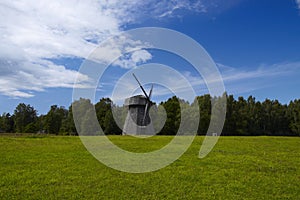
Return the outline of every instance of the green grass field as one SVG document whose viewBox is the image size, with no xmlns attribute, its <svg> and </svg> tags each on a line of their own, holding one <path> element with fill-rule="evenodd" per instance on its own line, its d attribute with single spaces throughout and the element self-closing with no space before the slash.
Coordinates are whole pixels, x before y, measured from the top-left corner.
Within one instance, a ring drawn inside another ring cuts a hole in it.
<svg viewBox="0 0 300 200">
<path fill-rule="evenodd" d="M 78 137 L 36 137 L 24 136 L 20 137 L 2 136 L 0 140 L 0 199 L 129 199 L 300 199 L 300 138 L 284 137 L 221 137 L 214 149 L 205 159 L 198 159 L 199 150 L 204 137 L 197 137 L 187 152 L 177 161 L 165 168 L 155 172 L 140 174 L 132 174 L 121 172 L 108 168 L 93 157 L 85 148 Z M 162 136 L 144 140 L 140 140 L 129 137 L 113 136 L 109 138 L 125 149 L 129 149 L 137 151 L 146 151 L 159 148 L 166 144 L 172 138 Z"/>
</svg>

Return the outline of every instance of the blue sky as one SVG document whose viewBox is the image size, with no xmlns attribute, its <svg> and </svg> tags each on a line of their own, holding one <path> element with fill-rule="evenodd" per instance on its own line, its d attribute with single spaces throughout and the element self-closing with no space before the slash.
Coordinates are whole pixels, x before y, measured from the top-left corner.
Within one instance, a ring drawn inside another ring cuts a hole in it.
<svg viewBox="0 0 300 200">
<path fill-rule="evenodd" d="M 51 105 L 59 105 L 67 107 L 71 104 L 73 88 L 84 88 L 89 87 L 88 83 L 89 77 L 85 74 L 77 73 L 83 61 L 102 41 L 111 36 L 133 28 L 152 26 L 164 27 L 184 33 L 202 45 L 217 64 L 224 81 L 225 89 L 232 95 L 245 97 L 252 95 L 262 102 L 265 98 L 276 99 L 284 103 L 300 97 L 299 87 L 300 83 L 300 0 L 294 0 L 202 0 L 140 1 L 136 0 L 126 1 L 98 1 L 94 0 L 76 1 L 43 1 L 38 3 L 33 0 L 11 2 L 5 0 L 0 3 L 0 35 L 0 112 L 12 112 L 18 103 L 22 102 L 33 105 L 41 114 L 46 113 Z M 190 81 L 198 96 L 207 92 L 205 85 L 201 83 L 201 77 L 194 72 L 186 61 L 168 53 L 156 50 L 145 50 L 116 61 L 115 65 L 110 66 L 100 84 L 96 94 L 96 100 L 105 96 L 109 97 L 118 79 L 133 66 L 153 62 L 165 64 L 179 71 Z M 162 88 L 154 88 L 153 96 L 158 101 L 173 95 L 166 93 L 160 94 Z M 75 77 L 79 77 L 79 82 L 74 86 Z M 150 85 L 145 85 L 148 90 Z M 111 56 L 107 53 L 107 59 Z"/>
</svg>

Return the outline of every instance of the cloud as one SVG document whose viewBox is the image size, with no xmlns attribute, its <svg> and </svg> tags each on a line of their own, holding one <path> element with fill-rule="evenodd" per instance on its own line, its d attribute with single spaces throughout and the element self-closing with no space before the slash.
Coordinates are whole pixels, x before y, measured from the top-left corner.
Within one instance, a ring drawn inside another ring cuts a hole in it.
<svg viewBox="0 0 300 200">
<path fill-rule="evenodd" d="M 109 96 L 116 104 L 121 105 L 123 104 L 125 99 L 132 95 L 143 94 L 135 80 L 132 76 L 132 71 L 136 74 L 141 82 L 147 93 L 149 92 L 152 83 L 154 83 L 153 100 L 157 102 L 164 101 L 174 95 L 173 91 L 176 91 L 176 95 L 181 94 L 182 98 L 192 102 L 195 98 L 186 93 L 191 88 L 186 84 L 186 80 L 190 83 L 197 95 L 209 94 L 209 91 L 204 80 L 201 76 L 189 71 L 181 71 L 177 69 L 180 74 L 185 78 L 185 80 L 181 77 L 177 77 L 168 73 L 158 73 L 157 70 L 150 71 L 152 70 L 145 71 L 146 67 L 137 68 L 127 73 L 121 77 L 114 76 L 105 82 L 101 82 L 101 85 L 98 91 L 101 96 Z M 241 95 L 250 92 L 256 91 L 264 88 L 279 87 L 290 84 L 292 75 L 293 75 L 296 80 L 300 73 L 300 62 L 287 62 L 285 63 L 281 63 L 266 65 L 268 64 L 262 64 L 255 68 L 253 67 L 246 67 L 240 68 L 232 67 L 218 63 L 217 65 L 223 80 L 227 94 Z M 213 77 L 209 77 L 206 81 L 213 82 L 218 81 Z M 163 85 L 157 84 L 163 81 Z"/>
<path fill-rule="evenodd" d="M 183 10 L 187 11 L 196 12 L 206 12 L 206 6 L 202 2 L 204 1 L 200 0 L 150 0 L 146 1 L 134 0 L 125 1 L 115 0 L 105 2 L 108 7 L 119 7 L 123 12 L 119 13 L 115 13 L 120 16 L 119 17 L 123 19 L 122 22 L 129 23 L 127 22 L 134 23 L 140 23 L 144 20 L 148 20 L 150 15 L 153 18 L 158 19 L 168 17 L 180 17 L 179 11 L 183 11 Z M 207 5 L 210 3 L 206 3 Z"/>
<path fill-rule="evenodd" d="M 74 87 L 87 87 L 88 77 L 64 66 L 57 65 L 50 60 L 68 57 L 73 57 L 86 58 L 98 44 L 107 38 L 118 33 L 123 30 L 128 23 L 139 23 L 151 16 L 155 18 L 168 17 L 175 16 L 176 12 L 180 10 L 193 10 L 200 13 L 204 9 L 200 1 L 176 0 L 149 1 L 131 0 L 126 1 L 112 0 L 107 1 L 97 0 L 72 0 L 64 1 L 56 0 L 46 1 L 24 0 L 15 1 L 3 0 L 0 4 L 0 41 L 1 45 L 0 54 L 0 93 L 14 98 L 26 97 L 30 97 L 34 96 L 34 91 L 42 91 L 50 87 L 73 87 L 72 84 L 76 76 L 82 77 L 82 81 Z M 151 58 L 151 54 L 145 50 L 141 50 L 131 55 L 128 59 L 119 60 L 121 67 L 127 68 L 138 62 L 144 62 Z M 121 53 L 124 49 L 120 48 L 116 48 L 111 51 L 104 51 L 106 59 L 114 58 L 114 55 Z"/>
<path fill-rule="evenodd" d="M 151 46 L 140 41 L 131 39 L 131 36 L 124 34 L 121 35 L 115 36 L 106 40 L 100 45 L 89 55 L 88 59 L 98 63 L 108 65 L 112 64 L 114 66 L 118 66 L 125 69 L 135 68 L 137 64 L 143 63 L 151 59 L 152 55 L 145 49 L 147 48 L 151 48 Z"/>
<path fill-rule="evenodd" d="M 253 67 L 249 68 L 239 68 L 227 66 L 219 63 L 217 65 L 223 80 L 225 87 L 225 89 L 228 93 L 239 94 L 260 89 L 274 86 L 284 84 L 282 81 L 276 83 L 275 79 L 288 77 L 292 74 L 300 74 L 300 62 L 287 62 L 285 63 L 280 63 L 268 65 L 266 64 L 262 64 L 256 68 Z M 194 87 L 198 88 L 198 91 L 203 91 L 208 92 L 208 90 L 203 89 L 206 87 L 205 82 L 202 78 L 194 75 L 188 72 L 182 73 L 191 83 Z M 209 77 L 206 81 L 211 82 L 217 81 L 213 77 Z"/>
<path fill-rule="evenodd" d="M 298 6 L 299 10 L 300 8 L 300 0 L 296 0 L 296 2 Z"/>
<path fill-rule="evenodd" d="M 132 53 L 131 57 L 132 61 L 137 63 L 144 62 L 145 62 L 153 57 L 152 56 L 148 51 L 142 50 L 138 50 L 140 51 L 136 51 Z"/>
<path fill-rule="evenodd" d="M 90 80 L 88 76 L 80 74 L 76 71 L 72 70 L 67 70 L 64 66 L 56 65 L 48 61 L 41 61 L 40 60 L 38 64 L 34 64 L 27 61 L 21 63 L 7 62 L 6 65 L 0 65 L 12 70 L 6 70 L 6 72 L 2 73 L 0 77 L 0 93 L 13 98 L 26 98 L 34 96 L 32 92 L 35 91 L 44 91 L 44 88 L 54 88 L 59 87 L 72 88 L 74 87 L 79 88 L 83 88 L 90 87 L 89 84 Z M 75 79 L 79 79 L 79 84 L 74 86 Z"/>
<path fill-rule="evenodd" d="M 125 69 L 129 69 L 137 67 L 138 64 L 140 64 L 144 63 L 152 58 L 152 56 L 148 51 L 141 49 L 142 50 L 137 50 L 132 53 L 128 55 L 128 54 L 121 56 L 120 58 L 113 62 L 113 65 L 118 66 L 119 66 Z"/>
<path fill-rule="evenodd" d="M 93 38 L 99 40 L 107 35 L 112 34 L 119 31 L 118 22 L 114 17 L 105 14 L 101 7 L 97 6 L 94 1 L 68 1 L 64 2 L 58 1 L 42 1 L 38 2 L 37 1 L 2 1 L 0 7 L 1 18 L 0 27 L 0 43 L 3 44 L 0 51 L 0 80 L 0 93 L 14 98 L 23 97 L 30 97 L 34 96 L 33 91 L 42 91 L 46 88 L 53 87 L 66 87 L 70 88 L 75 87 L 87 87 L 88 77 L 73 70 L 57 65 L 50 61 L 45 61 L 45 59 L 68 57 L 86 57 L 95 46 L 92 42 L 87 41 Z M 73 85 L 74 81 L 77 76 L 82 80 L 78 85 Z"/>
</svg>

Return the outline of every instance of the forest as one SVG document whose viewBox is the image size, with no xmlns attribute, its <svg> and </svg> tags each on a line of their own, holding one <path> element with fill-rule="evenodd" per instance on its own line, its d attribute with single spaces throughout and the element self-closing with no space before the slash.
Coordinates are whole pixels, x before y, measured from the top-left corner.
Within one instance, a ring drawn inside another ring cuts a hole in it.
<svg viewBox="0 0 300 200">
<path fill-rule="evenodd" d="M 68 109 L 53 104 L 46 115 L 39 115 L 33 106 L 20 103 L 15 109 L 13 114 L 7 113 L 3 113 L 0 117 L 0 133 L 29 133 L 44 134 L 67 135 L 78 135 L 77 130 L 79 129 L 87 135 L 91 135 L 95 134 L 90 119 L 95 111 L 97 118 L 99 124 L 106 135 L 121 135 L 122 131 L 117 124 L 122 124 L 126 118 L 127 108 L 123 106 L 117 106 L 108 98 L 102 98 L 94 106 L 89 99 L 80 99 L 72 103 Z M 257 136 L 261 135 L 274 136 L 300 136 L 300 99 L 291 101 L 287 104 L 282 104 L 277 100 L 266 99 L 262 102 L 258 101 L 251 95 L 246 100 L 243 96 L 236 99 L 231 95 L 224 94 L 227 102 L 226 107 L 226 118 L 222 133 L 223 136 Z M 191 103 L 174 96 L 165 101 L 155 105 L 158 118 L 154 123 L 159 123 L 164 122 L 158 132 L 157 135 L 175 135 L 180 125 L 182 109 L 189 113 L 190 118 L 189 123 L 196 123 L 192 116 L 196 116 L 194 106 L 198 106 L 200 114 L 200 122 L 196 121 L 198 127 L 197 134 L 202 135 L 206 134 L 212 116 L 211 111 L 212 105 L 218 102 L 216 97 L 212 97 L 207 94 L 198 97 Z M 74 106 L 78 107 L 84 111 L 82 119 L 76 129 L 74 122 L 72 107 Z M 159 119 L 164 113 L 166 117 L 165 121 Z M 117 123 L 114 116 L 119 118 L 120 123 Z M 113 115 L 116 111 L 117 115 Z"/>
</svg>

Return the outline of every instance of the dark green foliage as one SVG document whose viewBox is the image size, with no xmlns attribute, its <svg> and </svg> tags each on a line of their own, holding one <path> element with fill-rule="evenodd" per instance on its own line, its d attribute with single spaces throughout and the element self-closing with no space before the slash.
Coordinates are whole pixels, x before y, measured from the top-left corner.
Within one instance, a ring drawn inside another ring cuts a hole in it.
<svg viewBox="0 0 300 200">
<path fill-rule="evenodd" d="M 80 99 L 72 103 L 72 110 L 76 117 L 74 119 L 76 126 L 77 131 L 82 135 L 95 135 L 97 134 L 98 126 L 99 126 L 96 121 L 95 108 L 94 106 L 89 99 L 85 99 L 81 98 Z"/>
<path fill-rule="evenodd" d="M 227 104 L 226 117 L 224 126 L 223 131 L 223 135 L 226 135 L 235 134 L 236 130 L 236 120 L 238 116 L 237 117 L 237 112 L 235 110 L 235 106 L 236 102 L 232 94 L 227 97 Z"/>
<path fill-rule="evenodd" d="M 72 106 L 72 104 L 69 108 L 68 113 L 67 111 L 67 116 L 66 118 L 62 120 L 62 125 L 60 129 L 60 134 L 65 135 L 78 135 L 75 125 L 73 117 Z"/>
<path fill-rule="evenodd" d="M 101 98 L 99 102 L 95 104 L 95 106 L 97 118 L 101 127 L 103 128 L 101 129 L 105 129 L 105 120 L 107 112 L 111 110 L 111 106 L 112 102 L 109 98 Z"/>
<path fill-rule="evenodd" d="M 122 134 L 122 131 L 118 126 L 115 121 L 111 110 L 108 110 L 106 113 L 104 121 L 104 133 L 107 135 L 118 135 Z"/>
<path fill-rule="evenodd" d="M 207 95 L 197 97 L 194 102 L 195 104 L 198 103 L 200 112 L 200 119 L 198 129 L 198 134 L 201 135 L 205 135 L 208 129 L 210 121 L 211 113 L 211 99 L 210 95 L 207 94 Z"/>
<path fill-rule="evenodd" d="M 36 133 L 37 131 L 36 123 L 34 122 L 30 122 L 32 123 L 27 124 L 24 129 L 24 133 Z"/>
<path fill-rule="evenodd" d="M 108 98 L 101 98 L 99 102 L 95 104 L 96 113 L 99 124 L 101 127 L 105 135 L 118 135 L 122 134 L 122 130 L 120 129 L 115 121 L 112 110 L 113 102 Z M 120 116 L 116 116 L 114 117 L 118 117 Z"/>
<path fill-rule="evenodd" d="M 25 132 L 25 127 L 32 123 L 34 123 L 36 122 L 37 118 L 37 112 L 33 107 L 28 104 L 28 105 L 23 104 L 25 103 L 20 103 L 16 108 L 14 112 L 14 121 L 16 129 L 17 132 L 21 133 Z M 31 131 L 35 132 L 37 131 L 33 129 L 33 124 L 32 124 L 30 128 Z M 26 131 L 30 130 L 29 129 L 27 126 Z"/>
<path fill-rule="evenodd" d="M 283 105 L 277 100 L 273 100 L 267 99 L 262 102 L 256 101 L 254 97 L 250 96 L 246 99 L 239 97 L 236 101 L 233 96 L 225 94 L 221 97 L 211 97 L 209 94 L 196 97 L 193 103 L 191 104 L 174 96 L 166 101 L 159 103 L 155 118 L 160 120 L 155 122 L 155 126 L 162 127 L 157 135 L 176 135 L 180 125 L 187 132 L 179 134 L 191 134 L 196 129 L 195 126 L 198 126 L 197 135 L 206 135 L 211 119 L 217 119 L 225 108 L 221 107 L 221 103 L 225 98 L 227 99 L 226 116 L 224 127 L 222 131 L 222 135 L 252 136 L 263 135 L 300 136 L 300 100 L 291 101 L 288 105 Z M 86 135 L 95 135 L 100 126 L 106 135 L 113 134 L 121 134 L 121 127 L 124 123 L 127 112 L 125 107 L 114 105 L 110 98 L 102 98 L 94 106 L 89 99 L 80 99 L 72 103 L 67 111 L 64 107 L 52 106 L 47 114 L 37 117 L 37 112 L 32 106 L 21 103 L 17 106 L 13 116 L 8 113 L 3 113 L 0 117 L 0 132 L 28 132 L 33 133 L 40 132 L 44 132 L 52 134 L 71 135 L 77 135 L 77 129 Z M 76 128 L 73 117 L 73 106 L 76 106 L 77 126 Z M 197 120 L 197 106 L 199 107 L 200 117 L 200 121 Z M 216 107 L 216 111 L 214 117 L 212 114 L 212 107 Z M 157 122 L 164 122 L 165 116 L 167 116 L 164 125 Z M 184 117 L 183 123 L 181 125 L 181 117 Z M 114 118 L 115 117 L 118 123 L 117 124 Z"/>
<path fill-rule="evenodd" d="M 59 107 L 56 105 L 52 105 L 54 106 L 51 106 L 50 110 L 45 117 L 45 120 L 44 127 L 47 133 L 54 134 L 58 134 L 60 129 L 62 125 L 62 121 L 67 118 L 68 112 L 64 107 Z"/>
<path fill-rule="evenodd" d="M 0 129 L 2 132 L 11 133 L 15 131 L 14 124 L 14 117 L 9 114 L 10 113 L 3 113 L 1 117 L 0 115 Z"/>
<path fill-rule="evenodd" d="M 260 102 L 256 102 L 254 97 L 250 96 L 247 100 L 247 105 L 248 119 L 247 128 L 247 132 L 253 135 L 258 135 L 263 134 L 263 114 L 262 105 Z"/>
<path fill-rule="evenodd" d="M 300 136 L 300 100 L 296 100 L 292 102 L 291 101 L 288 107 L 287 115 L 290 122 L 289 125 L 289 127 L 294 135 L 296 135 Z"/>
<path fill-rule="evenodd" d="M 167 118 L 164 126 L 160 134 L 165 135 L 175 135 L 179 127 L 180 121 L 180 116 L 181 118 L 180 111 L 180 105 L 179 100 L 177 97 L 173 96 L 173 97 L 168 99 L 166 102 L 162 102 L 161 105 L 164 106 L 165 109 L 167 114 Z"/>
</svg>

